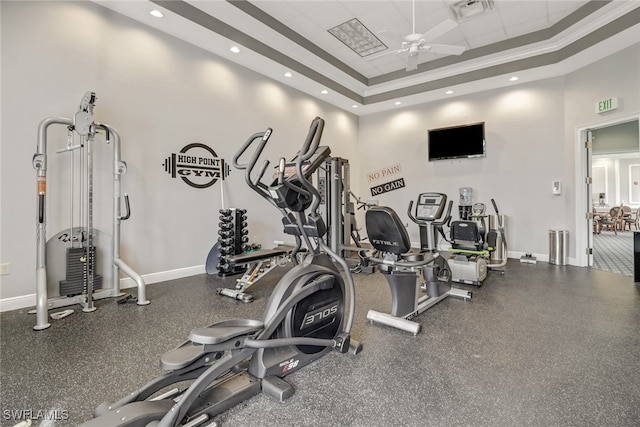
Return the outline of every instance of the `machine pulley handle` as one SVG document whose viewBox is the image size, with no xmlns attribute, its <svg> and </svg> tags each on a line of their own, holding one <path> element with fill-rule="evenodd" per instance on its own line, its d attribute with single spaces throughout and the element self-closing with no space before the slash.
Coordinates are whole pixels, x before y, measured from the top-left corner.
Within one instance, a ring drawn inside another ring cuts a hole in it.
<svg viewBox="0 0 640 427">
<path fill-rule="evenodd" d="M 120 220 L 126 220 L 130 218 L 131 212 L 130 206 L 129 197 L 127 193 L 124 194 L 125 207 L 126 213 L 124 216 L 120 216 Z"/>
</svg>

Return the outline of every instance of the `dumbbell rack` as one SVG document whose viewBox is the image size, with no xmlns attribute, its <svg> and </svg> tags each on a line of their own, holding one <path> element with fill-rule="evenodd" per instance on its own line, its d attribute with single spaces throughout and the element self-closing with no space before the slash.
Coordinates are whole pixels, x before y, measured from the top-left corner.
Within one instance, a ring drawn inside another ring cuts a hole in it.
<svg viewBox="0 0 640 427">
<path fill-rule="evenodd" d="M 218 238 L 219 246 L 219 261 L 217 267 L 219 276 L 223 277 L 242 274 L 246 271 L 246 267 L 242 266 L 237 266 L 231 267 L 226 259 L 230 256 L 243 253 L 247 247 L 249 238 L 248 237 L 246 209 L 229 208 L 220 210 Z"/>
</svg>

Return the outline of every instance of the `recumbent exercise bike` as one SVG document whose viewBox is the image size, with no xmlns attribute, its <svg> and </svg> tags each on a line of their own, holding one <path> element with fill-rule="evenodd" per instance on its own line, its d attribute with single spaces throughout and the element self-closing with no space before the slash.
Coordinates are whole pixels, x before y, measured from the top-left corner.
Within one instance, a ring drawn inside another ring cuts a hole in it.
<svg viewBox="0 0 640 427">
<path fill-rule="evenodd" d="M 305 177 L 303 171 L 310 163 L 330 153 L 329 147 L 319 147 L 324 122 L 321 118 L 314 118 L 302 148 L 289 166 L 281 158 L 275 182 L 269 185 L 260 182 L 270 162 L 265 161 L 256 177 L 250 176 L 272 132 L 271 128 L 252 135 L 234 156 L 234 163 L 248 171 L 245 175 L 248 185 L 284 213 L 285 233 L 295 235 L 299 247 L 301 239 L 305 241 L 309 252 L 305 261 L 289 270 L 275 287 L 267 304 L 264 320 L 235 319 L 216 322 L 208 327 L 192 330 L 187 341 L 162 356 L 161 367 L 169 372 L 114 403 L 104 403 L 95 410 L 95 418 L 83 425 L 108 427 L 131 426 L 156 427 L 183 426 L 193 427 L 200 425 L 233 406 L 261 392 L 283 401 L 293 393 L 293 388 L 281 378 L 294 372 L 333 350 L 356 355 L 363 347 L 349 336 L 355 311 L 355 295 L 353 279 L 344 260 L 331 251 L 322 240 L 327 228 L 316 211 L 320 201 L 320 194 Z M 257 140 L 257 147 L 247 164 L 239 164 L 238 159 Z M 194 380 L 183 392 L 176 388 L 156 395 L 170 386 L 186 380 Z M 340 265 L 346 278 L 346 283 L 332 259 Z"/>
<path fill-rule="evenodd" d="M 416 334 L 422 329 L 420 324 L 410 320 L 447 297 L 454 296 L 469 299 L 473 296 L 471 292 L 451 287 L 451 272 L 447 262 L 437 251 L 435 230 L 449 221 L 452 205 L 450 201 L 447 210 L 443 218 L 443 212 L 446 205 L 447 195 L 439 193 L 423 193 L 418 196 L 415 213 L 412 213 L 413 201 L 409 204 L 407 214 L 420 228 L 421 252 L 410 252 L 411 244 L 407 230 L 394 210 L 388 207 L 376 206 L 367 211 L 365 218 L 368 238 L 375 251 L 374 256 L 365 257 L 364 261 L 378 266 L 379 270 L 385 277 L 391 289 L 392 306 L 390 315 L 369 309 L 367 319 Z M 427 294 L 420 297 L 421 287 Z"/>
</svg>

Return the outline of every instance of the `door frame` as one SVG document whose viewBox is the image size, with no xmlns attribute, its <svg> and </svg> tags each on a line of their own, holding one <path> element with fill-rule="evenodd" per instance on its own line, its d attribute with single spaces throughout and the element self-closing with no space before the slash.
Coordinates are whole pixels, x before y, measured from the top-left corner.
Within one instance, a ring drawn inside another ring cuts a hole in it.
<svg viewBox="0 0 640 427">
<path fill-rule="evenodd" d="M 587 212 L 591 212 L 592 200 L 592 195 L 588 193 L 586 180 L 588 171 L 587 161 L 591 161 L 591 157 L 585 148 L 585 142 L 587 139 L 587 132 L 611 126 L 633 121 L 638 121 L 639 130 L 640 132 L 640 113 L 636 113 L 628 115 L 613 117 L 594 122 L 584 126 L 576 127 L 575 132 L 575 169 L 576 173 L 575 180 L 575 208 L 576 254 L 575 261 L 577 266 L 591 267 L 592 259 L 587 253 L 587 248 L 593 248 L 593 238 L 591 224 L 590 220 L 586 217 Z"/>
</svg>

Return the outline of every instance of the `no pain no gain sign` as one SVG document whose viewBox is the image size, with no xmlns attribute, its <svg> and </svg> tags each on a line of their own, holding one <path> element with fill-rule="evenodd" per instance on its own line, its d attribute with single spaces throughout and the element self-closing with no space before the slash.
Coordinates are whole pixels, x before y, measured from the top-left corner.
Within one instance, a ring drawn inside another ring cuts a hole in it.
<svg viewBox="0 0 640 427">
<path fill-rule="evenodd" d="M 173 153 L 165 159 L 163 166 L 165 170 L 172 178 L 176 178 L 180 177 L 185 183 L 194 188 L 207 188 L 213 185 L 220 179 L 224 180 L 229 175 L 230 169 L 229 165 L 222 159 L 218 157 L 214 150 L 204 144 L 198 143 L 192 143 L 184 147 L 177 153 Z"/>
<path fill-rule="evenodd" d="M 405 183 L 403 178 L 400 178 L 393 181 L 375 186 L 370 188 L 372 196 L 375 196 L 381 194 L 399 189 L 405 187 Z"/>
</svg>

